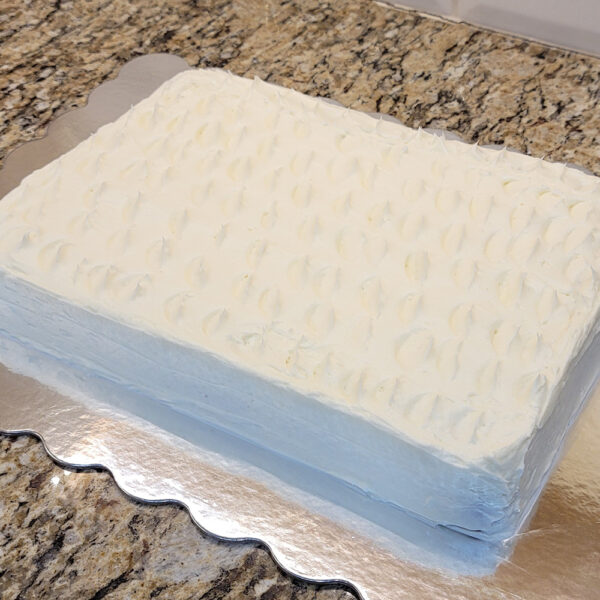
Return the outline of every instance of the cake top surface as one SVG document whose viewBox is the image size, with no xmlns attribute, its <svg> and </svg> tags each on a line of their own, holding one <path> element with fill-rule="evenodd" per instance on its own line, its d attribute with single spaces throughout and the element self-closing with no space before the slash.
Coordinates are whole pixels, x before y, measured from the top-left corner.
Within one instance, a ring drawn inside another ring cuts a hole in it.
<svg viewBox="0 0 600 600">
<path fill-rule="evenodd" d="M 0 270 L 118 320 L 213 353 L 245 369 L 369 419 L 410 440 L 467 462 L 498 461 L 524 443 L 545 417 L 553 391 L 594 324 L 599 302 L 597 267 L 600 263 L 600 181 L 573 169 L 520 155 L 452 142 L 256 80 L 240 78 L 218 70 L 194 70 L 178 75 L 115 122 L 106 126 L 65 155 L 29 176 L 0 203 Z"/>
</svg>

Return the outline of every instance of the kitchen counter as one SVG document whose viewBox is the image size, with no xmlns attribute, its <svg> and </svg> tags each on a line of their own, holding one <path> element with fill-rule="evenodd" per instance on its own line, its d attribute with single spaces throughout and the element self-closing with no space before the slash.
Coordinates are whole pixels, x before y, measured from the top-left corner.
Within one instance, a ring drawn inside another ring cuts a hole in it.
<svg viewBox="0 0 600 600">
<path fill-rule="evenodd" d="M 19 144 L 43 135 L 47 124 L 61 113 L 84 104 L 89 93 L 103 81 L 115 77 L 121 65 L 138 55 L 164 51 L 184 57 L 191 65 L 225 67 L 240 75 L 255 76 L 314 95 L 328 96 L 356 109 L 389 113 L 409 125 L 453 130 L 468 141 L 503 144 L 536 156 L 573 163 L 600 174 L 600 60 L 460 24 L 453 24 L 363 0 L 303 1 L 274 0 L 204 1 L 89 0 L 80 2 L 3 0 L 0 23 L 0 161 Z M 279 570 L 267 552 L 256 545 L 215 541 L 194 526 L 185 510 L 172 505 L 142 505 L 123 496 L 107 473 L 97 471 L 69 472 L 54 464 L 34 438 L 0 436 L 0 598 L 59 598 L 235 598 L 349 600 L 353 595 L 343 588 L 315 586 L 294 579 Z"/>
<path fill-rule="evenodd" d="M 187 510 L 173 504 L 151 505 L 133 501 L 122 493 L 108 473 L 99 471 L 71 472 L 53 463 L 38 440 L 29 436 L 0 436 L 0 599 L 5 600 L 34 600 L 160 599 L 179 600 L 188 599 L 223 600 L 243 599 L 282 600 L 352 600 L 353 596 L 339 587 L 317 586 L 294 579 L 281 571 L 266 550 L 254 544 L 221 542 L 202 533 L 191 520 Z"/>
<path fill-rule="evenodd" d="M 458 132 L 465 140 L 500 144 L 557 161 L 570 161 L 600 174 L 600 60 L 463 25 L 449 23 L 382 6 L 368 0 L 237 0 L 169 0 L 165 2 L 88 0 L 81 2 L 3 0 L 0 18 L 0 89 L 3 96 L 0 111 L 0 159 L 19 144 L 42 135 L 47 124 L 58 114 L 85 103 L 88 94 L 104 80 L 115 77 L 121 65 L 135 56 L 155 52 L 177 53 L 194 66 L 227 68 L 240 75 L 259 77 L 313 95 L 329 96 L 352 108 L 389 113 L 411 126 L 442 128 Z"/>
</svg>

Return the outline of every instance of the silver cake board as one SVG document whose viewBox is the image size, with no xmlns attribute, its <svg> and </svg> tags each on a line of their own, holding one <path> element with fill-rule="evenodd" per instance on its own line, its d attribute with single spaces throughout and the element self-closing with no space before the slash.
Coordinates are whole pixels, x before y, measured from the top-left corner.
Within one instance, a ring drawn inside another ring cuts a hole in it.
<svg viewBox="0 0 600 600">
<path fill-rule="evenodd" d="M 156 424 L 165 422 L 158 406 L 155 413 L 136 410 L 143 401 L 97 386 L 83 387 L 81 380 L 48 357 L 25 356 L 22 349 L 5 340 L 0 347 L 2 359 L 13 369 L 35 375 L 51 387 L 0 366 L 0 431 L 11 433 L 31 432 L 41 438 L 50 455 L 65 466 L 101 466 L 111 471 L 121 489 L 133 497 L 150 502 L 176 501 L 186 506 L 195 522 L 204 530 L 220 538 L 232 540 L 257 540 L 266 545 L 282 568 L 299 577 L 329 583 L 344 582 L 368 599 L 425 598 L 545 598 L 550 597 L 597 598 L 600 587 L 600 444 L 600 393 L 594 395 L 575 428 L 568 452 L 553 475 L 529 529 L 520 535 L 513 554 L 491 575 L 456 575 L 465 567 L 460 556 L 445 563 L 430 549 L 436 545 L 454 550 L 466 542 L 468 555 L 476 551 L 469 542 L 436 530 L 400 520 L 391 529 L 350 506 L 310 492 L 311 476 L 299 469 L 288 482 L 282 474 L 291 465 L 276 466 L 266 456 L 251 465 L 240 459 L 240 444 L 196 425 L 186 428 L 184 419 L 170 419 L 168 431 Z M 115 119 L 173 75 L 189 67 L 181 58 L 168 55 L 152 55 L 136 59 L 124 66 L 116 80 L 105 83 L 92 93 L 87 106 L 58 117 L 50 126 L 47 136 L 20 147 L 8 157 L 5 168 L 0 173 L 0 198 L 19 183 L 24 176 L 67 151 L 103 124 Z M 291 485 L 303 478 L 307 485 Z"/>
</svg>

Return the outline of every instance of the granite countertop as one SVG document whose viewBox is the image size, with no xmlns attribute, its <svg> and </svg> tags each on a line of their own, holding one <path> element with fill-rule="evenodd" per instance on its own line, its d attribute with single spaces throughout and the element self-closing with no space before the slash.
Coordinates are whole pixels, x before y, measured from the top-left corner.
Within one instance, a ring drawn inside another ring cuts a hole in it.
<svg viewBox="0 0 600 600">
<path fill-rule="evenodd" d="M 143 0 L 91 0 L 81 1 L 3 0 L 0 18 L 0 160 L 21 143 L 42 136 L 48 123 L 60 113 L 85 103 L 88 94 L 104 80 L 115 77 L 121 65 L 137 55 L 164 51 L 184 57 L 192 66 L 223 66 L 240 75 L 255 76 L 314 95 L 328 96 L 357 109 L 390 113 L 409 125 L 453 130 L 469 141 L 504 144 L 537 156 L 578 164 L 600 175 L 600 60 L 468 26 L 425 17 L 365 0 L 237 0 L 198 0 L 154 2 Z M 256 545 L 215 541 L 195 528 L 185 510 L 171 505 L 142 505 L 123 496 L 107 473 L 97 471 L 69 472 L 54 464 L 34 437 L 0 437 L 0 599 L 59 598 L 176 598 L 351 599 L 349 590 L 305 584 L 280 571 L 266 551 Z"/>
<path fill-rule="evenodd" d="M 76 472 L 68 471 L 53 463 L 38 440 L 29 436 L 0 436 L 0 599 L 5 600 L 71 599 L 82 600 L 149 598 L 176 600 L 184 599 L 225 600 L 241 599 L 284 600 L 352 600 L 353 596 L 341 588 L 311 585 L 292 578 L 280 570 L 266 550 L 254 544 L 221 542 L 204 534 L 195 526 L 186 510 L 173 504 L 150 505 L 132 501 L 121 492 L 108 473 L 94 470 Z"/>
</svg>

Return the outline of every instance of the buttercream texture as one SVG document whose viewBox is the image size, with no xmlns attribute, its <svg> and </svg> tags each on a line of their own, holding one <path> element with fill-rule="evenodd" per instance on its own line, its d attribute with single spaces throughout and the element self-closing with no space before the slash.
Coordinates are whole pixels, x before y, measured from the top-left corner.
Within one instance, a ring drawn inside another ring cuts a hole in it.
<svg viewBox="0 0 600 600">
<path fill-rule="evenodd" d="M 218 70 L 186 71 L 72 151 L 27 178 L 0 204 L 0 265 L 3 270 L 62 297 L 123 322 L 209 352 L 282 385 L 315 396 L 462 463 L 495 464 L 522 446 L 544 419 L 552 395 L 591 328 L 598 307 L 599 217 L 600 186 L 597 179 L 561 165 L 449 141 L 255 80 L 239 78 Z"/>
</svg>

